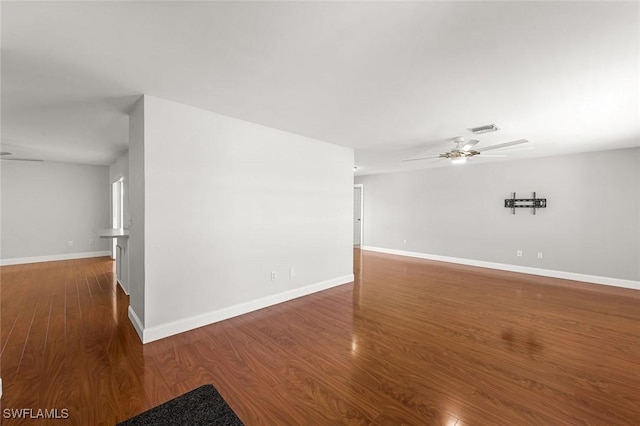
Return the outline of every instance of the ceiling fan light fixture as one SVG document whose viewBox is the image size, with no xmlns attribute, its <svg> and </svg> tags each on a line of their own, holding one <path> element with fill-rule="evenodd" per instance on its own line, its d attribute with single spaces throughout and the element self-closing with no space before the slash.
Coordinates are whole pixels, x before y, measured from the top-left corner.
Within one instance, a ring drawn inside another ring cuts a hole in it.
<svg viewBox="0 0 640 426">
<path fill-rule="evenodd" d="M 435 159 L 440 160 L 447 159 L 451 160 L 451 164 L 463 164 L 467 162 L 467 159 L 477 156 L 485 158 L 494 157 L 503 157 L 506 155 L 489 155 L 483 154 L 487 151 L 509 148 L 518 145 L 528 143 L 529 141 L 525 139 L 521 139 L 474 149 L 479 142 L 478 140 L 469 140 L 464 146 L 460 147 L 460 144 L 465 142 L 463 138 L 458 137 L 452 140 L 457 146 L 450 151 L 448 151 L 438 155 L 419 157 L 421 158 L 413 158 L 402 160 L 403 162 L 416 161 L 431 159 Z"/>
<path fill-rule="evenodd" d="M 472 133 L 477 134 L 481 134 L 493 132 L 500 130 L 500 128 L 495 124 L 488 124 L 490 125 L 481 126 L 469 129 Z"/>
</svg>

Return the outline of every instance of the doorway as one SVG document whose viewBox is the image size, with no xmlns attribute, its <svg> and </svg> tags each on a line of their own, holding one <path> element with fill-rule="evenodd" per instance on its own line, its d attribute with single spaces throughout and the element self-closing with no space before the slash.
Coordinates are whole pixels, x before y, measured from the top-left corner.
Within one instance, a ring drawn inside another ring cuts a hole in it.
<svg viewBox="0 0 640 426">
<path fill-rule="evenodd" d="M 121 177 L 116 181 L 112 183 L 112 220 L 111 222 L 112 228 L 117 229 L 123 228 L 123 178 Z M 111 256 L 115 261 L 117 252 L 117 239 L 112 237 L 112 254 Z"/>
<path fill-rule="evenodd" d="M 354 241 L 353 246 L 360 248 L 363 244 L 363 184 L 354 184 L 354 227 L 353 225 L 354 232 Z"/>
</svg>

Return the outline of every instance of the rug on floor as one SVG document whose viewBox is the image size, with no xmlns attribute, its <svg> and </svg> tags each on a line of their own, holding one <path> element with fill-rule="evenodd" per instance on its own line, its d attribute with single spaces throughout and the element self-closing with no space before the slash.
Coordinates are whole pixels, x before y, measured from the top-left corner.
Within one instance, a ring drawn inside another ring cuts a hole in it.
<svg viewBox="0 0 640 426">
<path fill-rule="evenodd" d="M 117 426 L 145 426 L 178 425 L 201 426 L 243 426 L 242 422 L 237 416 L 218 392 L 213 385 L 204 385 L 200 387 L 118 424 Z"/>
</svg>

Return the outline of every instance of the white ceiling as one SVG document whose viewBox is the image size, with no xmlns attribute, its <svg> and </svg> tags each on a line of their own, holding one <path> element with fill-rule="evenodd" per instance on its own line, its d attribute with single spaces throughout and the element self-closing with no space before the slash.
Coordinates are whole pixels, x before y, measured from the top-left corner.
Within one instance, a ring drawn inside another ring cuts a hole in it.
<svg viewBox="0 0 640 426">
<path fill-rule="evenodd" d="M 420 154 L 422 148 L 449 149 L 454 136 L 472 137 L 467 128 L 496 122 L 502 131 L 477 137 L 480 147 L 522 138 L 529 139 L 536 149 L 514 153 L 509 159 L 640 146 L 640 2 L 599 2 L 280 2 L 276 3 L 162 2 L 2 2 L 2 150 L 49 160 L 109 165 L 128 147 L 128 109 L 141 93 L 149 94 L 310 137 L 355 148 L 360 174 L 430 167 L 429 162 L 401 163 L 402 159 Z"/>
</svg>

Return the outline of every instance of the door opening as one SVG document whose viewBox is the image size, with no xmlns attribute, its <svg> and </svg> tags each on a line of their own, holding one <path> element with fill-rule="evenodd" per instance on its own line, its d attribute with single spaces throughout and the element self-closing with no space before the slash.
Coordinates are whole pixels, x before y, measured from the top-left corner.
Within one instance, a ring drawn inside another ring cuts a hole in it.
<svg viewBox="0 0 640 426">
<path fill-rule="evenodd" d="M 118 229 L 123 227 L 123 178 L 121 177 L 116 181 L 112 183 L 112 228 Z M 117 253 L 117 239 L 112 237 L 112 259 L 116 259 Z"/>
<path fill-rule="evenodd" d="M 353 246 L 360 248 L 363 244 L 363 184 L 354 184 L 354 241 Z"/>
</svg>

